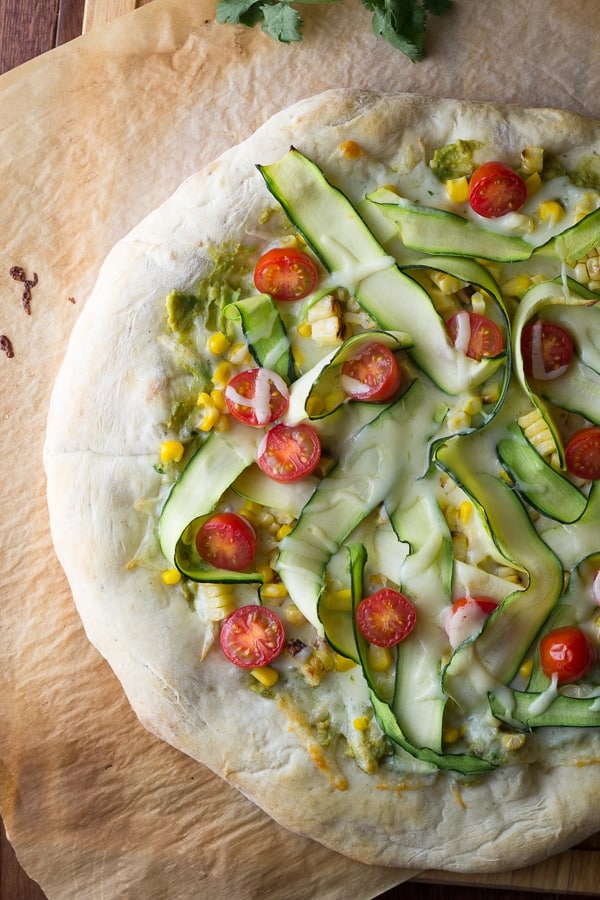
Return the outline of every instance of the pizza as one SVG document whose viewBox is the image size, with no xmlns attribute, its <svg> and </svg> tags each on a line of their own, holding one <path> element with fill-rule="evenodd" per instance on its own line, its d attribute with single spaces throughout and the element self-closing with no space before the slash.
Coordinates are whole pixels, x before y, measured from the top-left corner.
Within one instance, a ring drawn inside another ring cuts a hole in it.
<svg viewBox="0 0 600 900">
<path fill-rule="evenodd" d="M 182 186 L 112 249 L 75 327 L 52 396 L 44 454 L 53 540 L 89 640 L 111 665 L 142 725 L 234 785 L 283 826 L 362 862 L 392 866 L 478 871 L 523 866 L 565 848 L 600 828 L 600 311 L 600 125 L 567 112 L 334 89 L 287 108 Z"/>
</svg>

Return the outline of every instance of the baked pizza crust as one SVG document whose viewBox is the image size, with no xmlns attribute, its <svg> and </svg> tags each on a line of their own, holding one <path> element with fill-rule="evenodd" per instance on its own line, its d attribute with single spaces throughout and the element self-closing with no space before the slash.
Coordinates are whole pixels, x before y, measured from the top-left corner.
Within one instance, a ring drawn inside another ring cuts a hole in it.
<svg viewBox="0 0 600 900">
<path fill-rule="evenodd" d="M 164 298 L 172 289 L 191 290 L 211 265 L 208 247 L 244 236 L 246 223 L 258 219 L 265 206 L 265 186 L 255 166 L 276 161 L 293 145 L 316 161 L 335 182 L 340 164 L 339 144 L 347 140 L 358 141 L 369 159 L 391 164 L 411 148 L 432 148 L 475 136 L 485 143 L 482 155 L 517 162 L 523 146 L 540 144 L 548 151 L 577 157 L 600 151 L 600 125 L 567 112 L 426 99 L 422 96 L 339 90 L 312 97 L 275 116 L 248 139 L 186 182 L 111 251 L 76 325 L 52 397 L 44 452 L 53 540 L 89 640 L 110 663 L 140 721 L 148 730 L 224 777 L 282 825 L 360 861 L 382 865 L 467 871 L 487 871 L 520 867 L 562 850 L 600 828 L 600 740 L 595 730 L 579 737 L 579 745 L 549 747 L 543 764 L 504 767 L 469 785 L 450 775 L 393 778 L 392 774 L 368 775 L 343 756 L 324 755 L 319 769 L 284 707 L 247 690 L 239 703 L 238 671 L 212 652 L 199 664 L 204 628 L 181 594 L 163 585 L 159 569 L 129 565 L 146 539 L 152 510 L 158 506 L 162 480 L 153 467 L 168 417 L 171 380 L 168 357 L 156 339 L 164 328 Z"/>
</svg>

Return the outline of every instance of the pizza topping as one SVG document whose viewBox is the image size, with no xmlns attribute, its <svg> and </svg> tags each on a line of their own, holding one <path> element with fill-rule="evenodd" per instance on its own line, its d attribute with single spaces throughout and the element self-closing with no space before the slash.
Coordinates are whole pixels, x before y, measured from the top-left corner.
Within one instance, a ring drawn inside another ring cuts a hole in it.
<svg viewBox="0 0 600 900">
<path fill-rule="evenodd" d="M 567 443 L 565 450 L 565 462 L 570 473 L 579 478 L 594 481 L 600 479 L 600 426 L 593 426 L 582 429 L 574 434 Z"/>
<path fill-rule="evenodd" d="M 295 248 L 274 248 L 270 250 L 261 257 L 256 265 L 254 273 L 254 282 L 257 289 L 260 293 L 268 294 L 276 300 L 289 301 L 302 299 L 314 291 L 319 281 L 319 275 L 316 265 L 308 254 Z"/>
<path fill-rule="evenodd" d="M 446 324 L 448 333 L 456 348 L 470 358 L 477 360 L 497 357 L 502 353 L 504 344 L 500 328 L 488 317 L 478 313 L 462 310 L 449 318 Z"/>
<path fill-rule="evenodd" d="M 28 279 L 23 268 L 19 266 L 12 266 L 9 271 L 10 276 L 15 280 L 23 283 L 24 287 L 22 298 L 22 304 L 26 314 L 31 315 L 31 289 L 37 285 L 38 281 L 38 277 L 36 273 L 33 273 L 33 279 Z"/>
<path fill-rule="evenodd" d="M 5 353 L 8 358 L 14 358 L 14 353 L 12 343 L 9 338 L 5 335 L 0 335 L 0 349 Z"/>
<path fill-rule="evenodd" d="M 451 648 L 455 648 L 474 635 L 480 632 L 483 625 L 488 617 L 498 606 L 498 601 L 492 598 L 483 596 L 471 597 L 464 596 L 456 600 L 449 609 L 444 612 L 443 619 L 444 627 L 448 636 Z"/>
<path fill-rule="evenodd" d="M 589 670 L 595 661 L 596 657 L 596 652 L 590 640 L 583 630 L 574 626 L 568 626 L 551 631 L 544 636 L 540 643 L 540 660 L 543 671 L 549 677 L 556 676 L 559 683 L 568 683 L 580 680 Z"/>
<path fill-rule="evenodd" d="M 258 448 L 257 461 L 262 471 L 275 481 L 286 482 L 296 481 L 312 473 L 318 465 L 321 455 L 321 445 L 316 431 L 309 424 L 301 423 L 293 426 L 279 424 L 268 430 Z"/>
<path fill-rule="evenodd" d="M 195 541 L 196 549 L 199 555 L 206 563 L 215 568 L 239 572 L 243 571 L 251 565 L 254 559 L 258 544 L 256 532 L 248 520 L 238 514 L 230 512 L 225 512 L 217 514 L 206 521 L 199 529 L 196 534 Z"/>
<path fill-rule="evenodd" d="M 469 184 L 469 203 L 474 212 L 486 218 L 498 218 L 521 209 L 527 197 L 527 189 L 524 179 L 516 172 L 508 166 L 500 162 L 490 161 L 477 168 L 472 174 Z"/>
<path fill-rule="evenodd" d="M 523 330 L 521 337 L 521 349 L 525 374 L 539 380 L 549 380 L 560 376 L 566 371 L 573 357 L 574 349 L 573 341 L 568 331 L 556 323 L 541 319 L 537 319 L 528 323 Z"/>
<path fill-rule="evenodd" d="M 402 373 L 395 355 L 384 344 L 373 342 L 362 347 L 341 365 L 341 384 L 348 396 L 355 400 L 370 402 L 384 402 L 390 400 L 399 393 L 402 382 Z"/>
<path fill-rule="evenodd" d="M 392 647 L 402 641 L 413 630 L 416 620 L 416 611 L 414 605 L 405 595 L 391 588 L 383 588 L 376 592 L 362 599 L 356 610 L 356 621 L 361 632 L 368 641 L 378 647 Z"/>
<path fill-rule="evenodd" d="M 229 381 L 225 390 L 225 401 L 230 414 L 244 424 L 256 427 L 261 427 L 271 424 L 283 416 L 287 409 L 289 401 L 289 390 L 284 380 L 275 372 L 264 367 L 259 367 L 240 372 Z"/>
<path fill-rule="evenodd" d="M 270 664 L 282 651 L 285 641 L 285 632 L 283 624 L 277 615 L 268 608 L 260 605 L 247 605 L 237 609 L 224 620 L 220 634 L 220 645 L 228 660 L 241 668 L 254 669 Z"/>
</svg>

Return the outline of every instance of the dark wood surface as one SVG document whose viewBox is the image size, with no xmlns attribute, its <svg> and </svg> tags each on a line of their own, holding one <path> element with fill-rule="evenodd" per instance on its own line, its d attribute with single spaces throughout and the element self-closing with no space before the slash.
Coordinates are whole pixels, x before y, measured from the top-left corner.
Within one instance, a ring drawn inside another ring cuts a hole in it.
<svg viewBox="0 0 600 900">
<path fill-rule="evenodd" d="M 0 74 L 14 68 L 22 63 L 78 36 L 82 28 L 84 0 L 0 0 Z M 381 895 L 381 900 L 461 900 L 501 900 L 505 897 L 515 900 L 533 900 L 534 896 L 542 896 L 548 900 L 558 900 L 568 895 L 552 893 L 536 894 L 531 892 L 450 885 L 441 885 L 410 882 Z M 45 900 L 45 895 L 36 883 L 30 879 L 20 866 L 3 828 L 0 828 L 0 900 Z M 584 895 L 578 894 L 579 900 L 585 900 Z"/>
</svg>

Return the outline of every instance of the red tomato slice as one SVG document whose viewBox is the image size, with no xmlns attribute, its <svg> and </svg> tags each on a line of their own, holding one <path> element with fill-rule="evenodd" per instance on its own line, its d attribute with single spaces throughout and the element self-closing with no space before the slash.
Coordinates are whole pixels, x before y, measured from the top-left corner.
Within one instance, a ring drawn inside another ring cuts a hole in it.
<svg viewBox="0 0 600 900">
<path fill-rule="evenodd" d="M 462 597 L 456 600 L 452 605 L 452 612 L 456 613 L 466 606 L 470 603 L 475 603 L 481 611 L 488 615 L 496 609 L 498 605 L 498 601 L 493 598 L 484 596 L 478 596 L 474 597 Z"/>
<path fill-rule="evenodd" d="M 402 373 L 396 357 L 389 348 L 378 342 L 371 342 L 342 364 L 341 373 L 341 384 L 347 395 L 353 399 L 370 402 L 384 402 L 393 398 L 398 392 L 402 383 Z"/>
<path fill-rule="evenodd" d="M 228 383 L 225 390 L 225 400 L 229 413 L 240 422 L 253 427 L 261 427 L 273 423 L 286 412 L 289 402 L 289 390 L 284 380 L 275 372 L 262 367 L 242 371 L 235 375 Z"/>
<path fill-rule="evenodd" d="M 542 380 L 547 380 L 557 377 L 563 373 L 571 362 L 574 352 L 574 344 L 569 332 L 559 325 L 547 320 L 538 319 L 527 324 L 523 330 L 521 338 L 521 348 L 524 369 L 527 376 Z"/>
<path fill-rule="evenodd" d="M 250 566 L 256 553 L 258 540 L 255 530 L 249 521 L 240 515 L 230 512 L 224 512 L 215 515 L 203 523 L 197 532 L 195 541 L 198 554 L 210 566 L 231 571 L 243 571 Z"/>
<path fill-rule="evenodd" d="M 583 429 L 575 433 L 568 442 L 565 449 L 565 460 L 568 471 L 574 476 L 587 480 L 600 480 L 600 426 L 591 426 Z"/>
<path fill-rule="evenodd" d="M 473 312 L 462 310 L 448 319 L 446 325 L 449 336 L 457 349 L 462 351 L 468 357 L 478 361 L 484 358 L 494 358 L 502 352 L 504 345 L 502 333 L 498 325 L 486 316 Z"/>
<path fill-rule="evenodd" d="M 259 260 L 255 268 L 254 277 L 255 286 L 260 293 L 268 294 L 276 300 L 290 301 L 302 299 L 316 289 L 319 279 L 319 275 L 316 265 L 308 254 L 294 248 L 274 248 L 265 253 Z"/>
<path fill-rule="evenodd" d="M 454 649 L 473 635 L 480 632 L 486 619 L 499 605 L 495 599 L 485 596 L 477 596 L 475 597 L 462 597 L 457 599 L 448 610 L 444 618 L 444 623 L 450 644 Z"/>
<path fill-rule="evenodd" d="M 583 677 L 593 664 L 596 658 L 596 651 L 589 638 L 580 628 L 573 626 L 567 626 L 550 632 L 544 636 L 540 642 L 540 660 L 543 671 L 549 677 L 556 675 L 559 683 L 568 683 L 576 681 Z"/>
<path fill-rule="evenodd" d="M 294 482 L 313 472 L 319 462 L 321 454 L 321 444 L 316 431 L 308 424 L 301 423 L 294 426 L 276 425 L 267 432 L 258 450 L 257 462 L 262 471 L 275 481 L 284 482 Z"/>
<path fill-rule="evenodd" d="M 478 214 L 486 218 L 495 218 L 503 216 L 510 212 L 518 211 L 524 203 L 527 196 L 527 189 L 524 181 L 518 173 L 503 163 L 495 161 L 490 161 L 477 168 L 472 174 L 469 184 L 469 202 L 472 209 Z"/>
<path fill-rule="evenodd" d="M 356 608 L 356 619 L 359 630 L 370 643 L 382 647 L 392 647 L 404 639 L 413 630 L 416 620 L 416 611 L 414 605 L 405 595 L 391 588 L 384 588 L 362 599 Z"/>
<path fill-rule="evenodd" d="M 220 642 L 223 652 L 229 661 L 242 668 L 254 668 L 267 665 L 278 656 L 283 647 L 285 639 L 284 627 L 278 616 L 269 609 L 259 605 L 247 605 L 236 610 L 224 620 L 220 634 Z"/>
</svg>

